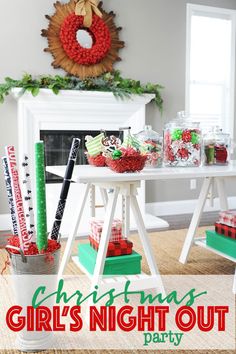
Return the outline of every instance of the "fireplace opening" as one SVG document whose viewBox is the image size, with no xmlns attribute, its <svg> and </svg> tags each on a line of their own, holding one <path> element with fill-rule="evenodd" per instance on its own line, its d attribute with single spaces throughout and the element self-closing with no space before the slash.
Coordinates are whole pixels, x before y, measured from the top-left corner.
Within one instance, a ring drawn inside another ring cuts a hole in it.
<svg viewBox="0 0 236 354">
<path fill-rule="evenodd" d="M 64 131 L 40 130 L 40 140 L 43 140 L 45 144 L 45 166 L 53 166 L 66 165 L 68 158 L 72 140 L 74 138 L 79 138 L 81 141 L 79 152 L 77 159 L 76 164 L 83 165 L 87 165 L 88 163 L 85 154 L 86 149 L 85 144 L 85 137 L 88 135 L 97 136 L 101 131 L 78 130 L 80 131 Z M 63 179 L 50 173 L 46 172 L 46 183 L 61 183 Z M 122 139 L 123 139 L 123 132 L 117 131 L 106 131 L 107 135 L 113 135 Z"/>
</svg>

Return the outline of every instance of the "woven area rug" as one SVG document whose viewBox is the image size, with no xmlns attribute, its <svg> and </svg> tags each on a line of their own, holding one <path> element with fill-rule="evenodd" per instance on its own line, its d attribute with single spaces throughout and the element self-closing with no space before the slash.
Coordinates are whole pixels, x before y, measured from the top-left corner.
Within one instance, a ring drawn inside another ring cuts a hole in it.
<svg viewBox="0 0 236 354">
<path fill-rule="evenodd" d="M 189 261 L 186 265 L 182 265 L 178 260 L 187 230 L 178 230 L 176 231 L 166 231 L 150 234 L 150 241 L 153 248 L 156 260 L 161 274 L 214 274 L 223 274 L 230 275 L 234 274 L 235 264 L 206 250 L 196 246 L 192 247 L 190 254 Z M 133 351 L 120 351 L 108 350 L 104 351 L 78 350 L 74 351 L 70 350 L 52 350 L 50 351 L 44 351 L 45 354 L 57 354 L 61 353 L 70 354 L 74 353 L 77 354 L 82 353 L 86 354 L 95 353 L 100 354 L 105 353 L 110 354 L 133 353 L 157 353 L 157 351 L 145 350 Z M 146 261 L 141 245 L 140 241 L 137 235 L 129 237 L 134 244 L 134 249 L 143 256 L 142 267 L 142 271 L 149 273 Z M 177 353 L 186 353 L 190 354 L 194 353 L 203 354 L 213 353 L 222 354 L 234 354 L 234 351 L 189 351 L 174 351 Z M 70 261 L 66 270 L 66 274 L 81 274 L 77 267 Z M 0 250 L 0 268 L 3 269 L 6 259 L 6 253 L 4 250 Z M 0 351 L 1 354 L 10 354 L 21 353 L 18 351 L 11 350 L 13 351 Z M 199 235 L 203 235 L 207 227 L 199 228 Z M 78 241 L 75 241 L 73 252 L 76 253 L 77 249 Z M 163 353 L 171 353 L 171 351 L 163 351 Z M 63 242 L 63 249 L 65 245 L 65 242 Z M 5 271 L 8 273 L 9 269 Z"/>
</svg>

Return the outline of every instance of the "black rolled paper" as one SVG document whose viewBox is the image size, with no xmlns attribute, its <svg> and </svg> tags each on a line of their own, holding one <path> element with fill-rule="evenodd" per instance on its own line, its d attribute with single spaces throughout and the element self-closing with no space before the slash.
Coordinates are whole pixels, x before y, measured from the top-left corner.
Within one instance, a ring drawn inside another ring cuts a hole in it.
<svg viewBox="0 0 236 354">
<path fill-rule="evenodd" d="M 72 160 L 76 161 L 77 155 L 78 155 L 78 151 L 80 146 L 80 139 L 76 138 L 74 138 L 72 144 L 69 157 L 69 161 Z"/>
<path fill-rule="evenodd" d="M 61 199 L 58 204 L 57 210 L 56 213 L 56 220 L 61 220 L 63 217 L 65 207 L 66 203 L 66 200 L 63 200 Z"/>
<path fill-rule="evenodd" d="M 71 148 L 68 161 L 66 170 L 62 186 L 60 197 L 57 208 L 56 213 L 55 219 L 51 233 L 51 239 L 58 241 L 59 233 L 63 216 L 66 204 L 67 197 L 69 192 L 70 185 L 74 167 L 78 153 L 80 145 L 80 139 L 76 138 L 74 138 L 72 142 Z"/>
<path fill-rule="evenodd" d="M 73 159 L 68 160 L 67 168 L 66 169 L 65 176 L 67 176 L 67 180 L 71 180 L 73 172 L 74 167 L 76 160 L 77 159 Z"/>
<path fill-rule="evenodd" d="M 71 180 L 67 179 L 69 180 L 66 180 L 64 179 L 62 187 L 60 196 L 60 200 L 66 200 L 69 190 L 70 186 Z"/>
</svg>

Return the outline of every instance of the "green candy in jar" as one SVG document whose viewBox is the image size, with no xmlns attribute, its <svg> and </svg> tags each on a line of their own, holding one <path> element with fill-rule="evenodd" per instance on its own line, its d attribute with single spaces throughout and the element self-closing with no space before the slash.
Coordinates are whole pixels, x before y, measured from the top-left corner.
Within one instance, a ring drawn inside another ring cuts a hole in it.
<svg viewBox="0 0 236 354">
<path fill-rule="evenodd" d="M 171 137 L 173 141 L 179 140 L 183 139 L 182 138 L 183 131 L 180 129 L 176 129 L 172 132 Z"/>
<path fill-rule="evenodd" d="M 191 132 L 191 141 L 193 145 L 194 143 L 194 145 L 199 143 L 199 134 L 198 134 L 195 132 Z"/>
</svg>

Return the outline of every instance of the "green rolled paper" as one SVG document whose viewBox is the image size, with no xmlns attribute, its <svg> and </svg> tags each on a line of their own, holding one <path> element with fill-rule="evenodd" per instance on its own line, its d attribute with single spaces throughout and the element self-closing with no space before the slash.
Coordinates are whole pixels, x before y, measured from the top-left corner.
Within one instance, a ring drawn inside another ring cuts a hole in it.
<svg viewBox="0 0 236 354">
<path fill-rule="evenodd" d="M 39 252 L 46 249 L 48 244 L 47 231 L 47 224 L 46 201 L 45 178 L 44 150 L 44 143 L 42 141 L 35 143 L 35 154 L 36 176 L 36 195 L 37 217 L 37 234 L 36 241 Z"/>
</svg>

